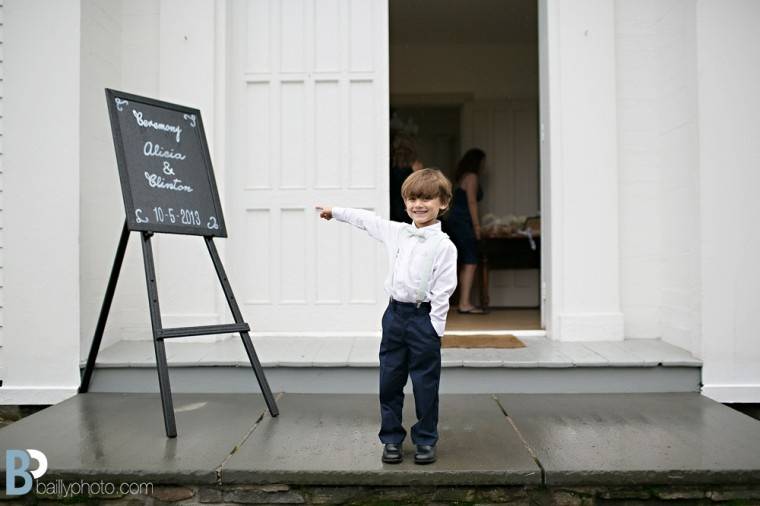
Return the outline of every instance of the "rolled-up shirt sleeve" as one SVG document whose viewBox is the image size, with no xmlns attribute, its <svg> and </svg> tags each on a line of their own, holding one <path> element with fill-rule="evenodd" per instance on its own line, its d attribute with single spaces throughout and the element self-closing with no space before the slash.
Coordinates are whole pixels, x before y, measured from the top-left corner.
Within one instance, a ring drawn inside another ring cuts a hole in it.
<svg viewBox="0 0 760 506">
<path fill-rule="evenodd" d="M 394 222 L 384 219 L 372 212 L 362 209 L 339 207 L 332 207 L 332 214 L 335 219 L 342 222 L 346 222 L 362 230 L 365 230 L 370 236 L 386 244 L 392 236 L 391 232 L 393 227 Z"/>
<path fill-rule="evenodd" d="M 439 337 L 444 335 L 446 320 L 449 308 L 449 299 L 456 288 L 457 284 L 457 251 L 455 245 L 449 240 L 445 241 L 446 246 L 436 260 L 434 265 L 430 287 L 431 310 L 430 315 L 431 322 Z"/>
</svg>

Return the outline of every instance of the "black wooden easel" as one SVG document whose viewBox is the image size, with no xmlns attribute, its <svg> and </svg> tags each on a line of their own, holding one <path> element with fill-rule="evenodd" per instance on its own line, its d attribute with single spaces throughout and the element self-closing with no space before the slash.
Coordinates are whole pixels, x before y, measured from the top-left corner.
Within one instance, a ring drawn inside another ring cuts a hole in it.
<svg viewBox="0 0 760 506">
<path fill-rule="evenodd" d="M 271 416 L 276 417 L 279 413 L 276 403 L 252 343 L 249 335 L 250 327 L 244 320 L 234 296 L 214 243 L 212 236 L 203 236 L 235 322 L 231 324 L 173 328 L 162 327 L 151 240 L 153 232 L 141 231 L 142 247 L 156 360 L 165 427 L 167 437 L 173 438 L 177 436 L 165 348 L 164 339 L 182 337 L 228 333 L 239 333 L 257 379 Z M 81 383 L 79 393 L 87 392 L 95 364 L 127 246 L 130 231 L 125 220 L 107 287 Z"/>
</svg>

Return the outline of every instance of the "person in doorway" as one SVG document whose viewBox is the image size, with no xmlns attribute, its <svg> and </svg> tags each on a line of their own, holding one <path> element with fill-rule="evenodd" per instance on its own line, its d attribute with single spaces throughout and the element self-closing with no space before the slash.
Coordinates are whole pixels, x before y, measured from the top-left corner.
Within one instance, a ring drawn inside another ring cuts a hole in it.
<svg viewBox="0 0 760 506">
<path fill-rule="evenodd" d="M 393 140 L 391 159 L 390 176 L 390 219 L 399 222 L 412 223 L 411 217 L 407 214 L 404 201 L 401 196 L 401 188 L 406 179 L 413 173 L 423 168 L 423 164 L 417 157 L 417 152 L 415 142 L 409 135 L 397 134 Z"/>
<path fill-rule="evenodd" d="M 459 299 L 458 312 L 468 314 L 484 314 L 483 309 L 473 306 L 471 299 L 472 287 L 478 262 L 478 241 L 481 237 L 478 207 L 478 202 L 483 198 L 483 192 L 479 182 L 479 176 L 484 167 L 486 157 L 485 152 L 477 148 L 472 148 L 466 152 L 459 162 L 455 175 L 456 189 L 453 195 L 452 208 L 447 221 L 448 231 L 457 249 L 461 266 L 459 272 Z"/>
<path fill-rule="evenodd" d="M 415 464 L 428 464 L 436 461 L 439 390 L 441 366 L 441 338 L 444 334 L 450 297 L 456 287 L 457 250 L 442 229 L 438 216 L 447 210 L 451 200 L 451 183 L 439 170 L 423 169 L 408 176 L 400 190 L 413 225 L 383 219 L 368 210 L 337 207 L 317 206 L 321 218 L 346 222 L 362 230 L 385 245 L 392 267 L 385 280 L 385 288 L 391 300 L 382 317 L 382 337 L 379 350 L 381 427 L 378 436 L 383 445 L 382 462 L 399 464 L 403 459 L 402 444 L 407 434 L 402 424 L 404 390 L 409 375 L 412 380 L 417 421 L 411 428 L 411 440 L 416 445 Z"/>
</svg>

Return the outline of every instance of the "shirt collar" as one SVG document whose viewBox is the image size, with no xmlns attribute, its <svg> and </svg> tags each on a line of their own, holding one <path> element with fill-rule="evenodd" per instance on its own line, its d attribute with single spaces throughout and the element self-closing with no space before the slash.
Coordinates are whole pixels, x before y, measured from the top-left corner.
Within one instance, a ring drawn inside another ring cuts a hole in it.
<svg viewBox="0 0 760 506">
<path fill-rule="evenodd" d="M 419 228 L 413 223 L 409 225 L 416 230 L 421 231 L 429 231 L 427 230 L 434 231 L 432 230 L 440 231 L 441 229 L 441 221 L 439 220 L 435 220 L 437 221 L 433 224 L 425 227 Z"/>
<path fill-rule="evenodd" d="M 428 236 L 442 231 L 440 219 L 433 224 L 425 227 L 419 228 L 413 223 L 407 225 L 407 230 L 410 235 L 414 235 L 418 236 L 423 235 Z"/>
</svg>

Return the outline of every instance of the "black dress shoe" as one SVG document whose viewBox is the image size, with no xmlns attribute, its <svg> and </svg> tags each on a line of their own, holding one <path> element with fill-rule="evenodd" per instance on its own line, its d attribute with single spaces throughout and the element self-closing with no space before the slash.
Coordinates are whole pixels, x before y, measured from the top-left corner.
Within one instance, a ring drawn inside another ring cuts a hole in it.
<svg viewBox="0 0 760 506">
<path fill-rule="evenodd" d="M 402 462 L 403 458 L 402 449 L 402 445 L 400 444 L 387 443 L 384 446 L 382 457 L 382 461 L 386 463 L 393 463 L 393 464 Z"/>
<path fill-rule="evenodd" d="M 436 461 L 436 447 L 433 445 L 416 445 L 415 462 L 417 464 L 428 464 L 432 463 Z"/>
</svg>

